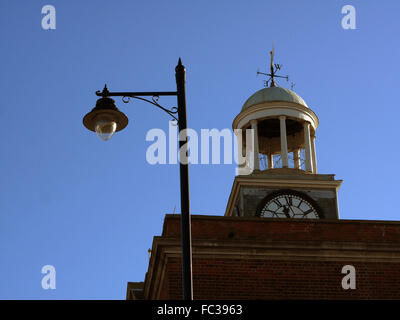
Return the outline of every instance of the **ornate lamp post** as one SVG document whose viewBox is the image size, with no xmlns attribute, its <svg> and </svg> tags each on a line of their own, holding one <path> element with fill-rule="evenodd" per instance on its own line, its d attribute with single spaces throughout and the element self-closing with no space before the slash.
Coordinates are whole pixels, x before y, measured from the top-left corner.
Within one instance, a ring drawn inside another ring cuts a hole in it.
<svg viewBox="0 0 400 320">
<path fill-rule="evenodd" d="M 189 182 L 187 153 L 184 146 L 187 142 L 187 137 L 186 133 L 187 125 L 186 107 L 185 86 L 185 68 L 182 63 L 180 58 L 178 64 L 175 69 L 176 77 L 177 91 L 165 92 L 109 92 L 106 85 L 102 92 L 97 91 L 96 95 L 102 97 L 97 102 L 95 108 L 83 117 L 83 123 L 86 128 L 97 133 L 99 137 L 105 141 L 109 140 L 115 133 L 125 128 L 128 123 L 128 119 L 115 105 L 115 101 L 109 97 L 115 96 L 122 97 L 123 103 L 128 103 L 131 98 L 137 99 L 148 102 L 169 114 L 174 119 L 178 122 L 179 136 L 180 181 L 181 199 L 181 230 L 182 252 L 182 274 L 183 296 L 184 300 L 192 300 L 193 296 L 192 287 L 192 266 L 191 243 L 191 228 L 189 198 Z M 158 102 L 160 96 L 176 96 L 178 107 L 174 107 L 170 109 L 162 107 Z M 142 98 L 147 96 L 153 97 L 150 99 Z M 181 135 L 182 129 L 184 131 Z"/>
</svg>

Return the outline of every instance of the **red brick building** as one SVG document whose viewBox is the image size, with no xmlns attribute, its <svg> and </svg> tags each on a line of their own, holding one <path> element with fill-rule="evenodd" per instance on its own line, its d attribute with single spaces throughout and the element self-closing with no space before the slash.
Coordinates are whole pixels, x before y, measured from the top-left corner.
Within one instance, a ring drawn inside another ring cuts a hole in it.
<svg viewBox="0 0 400 320">
<path fill-rule="evenodd" d="M 235 178 L 224 216 L 192 216 L 193 283 L 194 299 L 400 299 L 400 222 L 339 220 L 337 194 L 342 181 L 335 179 L 333 174 L 318 174 L 317 169 L 315 138 L 319 121 L 316 115 L 295 92 L 279 87 L 272 81 L 270 87 L 258 91 L 247 100 L 233 122 L 233 128 L 238 140 L 238 174 Z M 181 268 L 180 215 L 166 215 L 162 235 L 154 239 L 149 267 L 144 282 L 128 284 L 127 299 L 182 299 Z"/>
<path fill-rule="evenodd" d="M 235 217 L 201 216 L 193 215 L 192 220 L 193 274 L 194 299 L 400 299 L 400 222 L 365 221 L 349 220 L 305 220 L 267 219 Z M 180 215 L 166 215 L 162 235 L 154 238 L 151 257 L 144 283 L 129 283 L 127 299 L 182 299 L 181 280 L 181 268 Z M 356 289 L 342 289 L 342 280 L 346 275 L 341 272 L 344 265 L 354 265 L 356 277 Z"/>
</svg>

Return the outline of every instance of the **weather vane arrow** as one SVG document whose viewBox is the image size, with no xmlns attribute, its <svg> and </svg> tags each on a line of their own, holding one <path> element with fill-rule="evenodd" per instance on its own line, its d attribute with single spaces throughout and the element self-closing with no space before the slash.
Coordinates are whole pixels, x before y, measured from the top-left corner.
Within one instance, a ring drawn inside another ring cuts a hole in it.
<svg viewBox="0 0 400 320">
<path fill-rule="evenodd" d="M 265 73 L 257 71 L 257 75 L 260 74 L 264 75 L 269 76 L 269 79 L 265 81 L 265 85 L 267 88 L 269 83 L 270 83 L 270 87 L 276 87 L 275 77 L 276 78 L 283 78 L 287 80 L 288 82 L 289 78 L 287 74 L 287 76 L 284 76 L 276 74 L 277 71 L 281 70 L 282 66 L 281 64 L 274 64 L 274 59 L 275 49 L 273 44 L 272 51 L 270 51 L 271 60 L 270 61 L 270 73 Z"/>
</svg>

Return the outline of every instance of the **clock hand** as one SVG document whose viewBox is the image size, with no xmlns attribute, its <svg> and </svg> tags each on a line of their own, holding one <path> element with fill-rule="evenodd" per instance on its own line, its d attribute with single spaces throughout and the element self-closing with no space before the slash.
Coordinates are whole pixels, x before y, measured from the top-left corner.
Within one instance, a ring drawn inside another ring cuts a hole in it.
<svg viewBox="0 0 400 320">
<path fill-rule="evenodd" d="M 292 212 L 293 216 L 293 218 L 295 214 L 291 206 L 289 206 L 290 211 Z"/>
<path fill-rule="evenodd" d="M 289 213 L 289 211 L 290 210 L 292 213 L 292 214 L 294 218 L 295 214 L 292 208 L 292 202 L 290 197 L 289 196 L 285 196 L 285 199 L 287 203 L 287 208 L 288 208 L 287 212 Z M 287 217 L 289 216 L 285 213 Z"/>
<path fill-rule="evenodd" d="M 284 206 L 283 213 L 287 216 L 285 217 L 290 218 L 289 211 L 290 211 L 288 206 Z"/>
</svg>

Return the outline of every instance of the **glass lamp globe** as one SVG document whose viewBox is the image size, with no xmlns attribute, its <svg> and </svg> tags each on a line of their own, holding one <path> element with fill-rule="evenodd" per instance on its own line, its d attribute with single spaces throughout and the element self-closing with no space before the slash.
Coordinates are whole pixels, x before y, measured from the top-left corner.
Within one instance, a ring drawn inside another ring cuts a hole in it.
<svg viewBox="0 0 400 320">
<path fill-rule="evenodd" d="M 116 132 L 120 131 L 126 127 L 128 123 L 128 118 L 116 107 L 113 99 L 106 97 L 97 100 L 96 106 L 88 113 L 87 113 L 83 119 L 83 123 L 85 127 L 91 131 L 96 132 L 99 137 L 104 141 L 108 141 L 114 134 Z"/>
<path fill-rule="evenodd" d="M 98 121 L 97 121 L 95 126 L 95 130 L 98 136 L 104 141 L 108 141 L 113 136 L 116 131 L 117 127 L 117 123 L 115 121 L 109 120 L 100 120 Z"/>
</svg>

